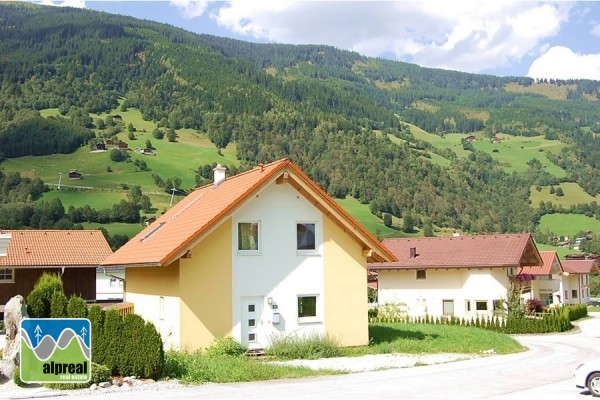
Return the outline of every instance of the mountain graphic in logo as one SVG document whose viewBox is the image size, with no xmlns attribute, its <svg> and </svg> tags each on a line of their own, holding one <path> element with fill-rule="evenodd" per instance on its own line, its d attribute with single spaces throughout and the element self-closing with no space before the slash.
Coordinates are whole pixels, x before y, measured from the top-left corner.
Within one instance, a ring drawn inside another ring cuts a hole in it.
<svg viewBox="0 0 600 400">
<path fill-rule="evenodd" d="M 85 383 L 91 379 L 91 325 L 88 319 L 75 318 L 71 319 L 32 319 L 21 320 L 21 380 L 30 383 Z"/>
</svg>

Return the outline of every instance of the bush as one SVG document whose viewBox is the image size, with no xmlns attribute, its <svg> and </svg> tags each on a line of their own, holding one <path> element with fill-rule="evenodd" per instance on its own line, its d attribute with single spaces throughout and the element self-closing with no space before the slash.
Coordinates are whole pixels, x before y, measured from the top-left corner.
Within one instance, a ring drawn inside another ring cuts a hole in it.
<svg viewBox="0 0 600 400">
<path fill-rule="evenodd" d="M 69 300 L 67 306 L 67 318 L 87 318 L 88 314 L 87 304 L 85 300 L 79 296 L 73 295 Z"/>
<path fill-rule="evenodd" d="M 111 380 L 111 375 L 110 370 L 107 366 L 91 362 L 91 378 L 89 382 L 85 383 L 53 383 L 44 385 L 50 388 L 60 390 L 71 390 L 88 388 L 93 384 L 97 384 Z"/>
<path fill-rule="evenodd" d="M 105 311 L 98 305 L 93 305 L 89 311 L 88 317 L 90 321 L 92 336 L 92 360 L 99 364 L 103 364 L 105 360 L 104 346 L 103 342 L 104 338 L 104 326 Z"/>
<path fill-rule="evenodd" d="M 13 381 L 16 385 L 20 387 L 24 387 L 25 386 L 25 382 L 22 381 L 20 375 L 20 367 L 16 367 L 14 370 L 13 375 Z"/>
<path fill-rule="evenodd" d="M 55 291 L 52 296 L 51 299 L 50 318 L 66 318 L 66 309 L 68 300 L 64 292 L 60 291 Z"/>
<path fill-rule="evenodd" d="M 104 355 L 103 364 L 108 367 L 113 375 L 119 374 L 120 356 L 123 350 L 124 344 L 123 338 L 121 337 L 123 333 L 123 320 L 119 312 L 111 308 L 110 310 L 106 311 L 101 343 L 103 347 L 100 353 Z M 93 343 L 96 336 L 92 330 L 92 341 Z M 93 360 L 95 358 L 94 353 L 92 353 Z"/>
<path fill-rule="evenodd" d="M 246 353 L 247 349 L 234 339 L 231 337 L 224 337 L 222 338 L 215 338 L 209 347 L 206 348 L 206 354 L 209 356 L 240 356 Z"/>
<path fill-rule="evenodd" d="M 270 345 L 266 351 L 267 355 L 273 356 L 280 359 L 313 359 L 334 357 L 341 356 L 342 352 L 337 341 L 329 336 L 324 336 L 315 334 L 304 336 L 292 336 L 272 337 Z"/>
<path fill-rule="evenodd" d="M 51 309 L 52 297 L 56 291 L 64 293 L 63 284 L 61 278 L 56 274 L 44 272 L 35 284 L 33 289 L 27 297 L 27 311 L 30 318 L 49 318 L 51 315 Z"/>
<path fill-rule="evenodd" d="M 161 338 L 155 327 L 152 323 L 145 323 L 141 316 L 132 313 L 125 316 L 121 338 L 123 342 L 123 348 L 119 358 L 119 373 L 124 376 L 133 375 L 148 378 L 156 378 L 160 377 L 164 364 L 164 352 Z"/>
</svg>

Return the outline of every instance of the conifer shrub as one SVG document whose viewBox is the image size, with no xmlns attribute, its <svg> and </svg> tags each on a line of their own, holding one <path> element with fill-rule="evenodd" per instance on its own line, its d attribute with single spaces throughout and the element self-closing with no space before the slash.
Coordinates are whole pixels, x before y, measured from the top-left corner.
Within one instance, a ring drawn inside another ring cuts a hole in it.
<svg viewBox="0 0 600 400">
<path fill-rule="evenodd" d="M 144 358 L 143 369 L 141 376 L 154 379 L 158 379 L 163 373 L 165 362 L 165 355 L 163 343 L 160 334 L 156 328 L 155 325 L 150 322 L 146 322 L 144 326 L 143 337 L 143 342 L 142 340 Z"/>
<path fill-rule="evenodd" d="M 44 272 L 40 277 L 27 297 L 27 311 L 30 318 L 49 318 L 51 315 L 51 309 L 52 297 L 55 292 L 61 292 L 64 294 L 63 284 L 61 278 L 56 274 Z"/>
<path fill-rule="evenodd" d="M 64 318 L 68 315 L 66 311 L 68 300 L 66 296 L 63 291 L 55 291 L 52 295 L 51 299 L 50 310 L 50 318 Z"/>
<path fill-rule="evenodd" d="M 92 334 L 92 357 L 93 361 L 99 364 L 103 364 L 105 360 L 104 337 L 104 325 L 105 311 L 98 305 L 93 305 L 90 309 L 88 315 L 90 322 Z"/>
<path fill-rule="evenodd" d="M 91 365 L 91 378 L 89 382 L 85 383 L 53 383 L 44 385 L 52 389 L 65 390 L 71 390 L 88 388 L 93 384 L 97 384 L 111 380 L 111 376 L 109 368 L 103 365 L 92 362 Z"/>
<path fill-rule="evenodd" d="M 164 364 L 164 353 L 162 340 L 153 323 L 146 323 L 141 316 L 132 313 L 126 315 L 123 322 L 123 329 L 121 337 L 123 341 L 123 348 L 119 360 L 119 370 L 121 375 L 125 376 L 132 375 L 150 378 L 156 378 L 160 377 Z"/>
<path fill-rule="evenodd" d="M 87 318 L 88 314 L 87 303 L 83 298 L 79 296 L 74 295 L 68 300 L 67 307 L 67 318 Z"/>
<path fill-rule="evenodd" d="M 111 370 L 111 374 L 118 375 L 120 371 L 119 367 L 121 355 L 125 345 L 125 341 L 123 335 L 123 319 L 118 311 L 110 308 L 105 314 L 104 325 L 101 342 L 102 348 L 100 352 L 104 354 L 103 363 L 105 365 Z M 97 337 L 92 329 L 92 342 L 94 342 L 94 338 Z"/>
</svg>

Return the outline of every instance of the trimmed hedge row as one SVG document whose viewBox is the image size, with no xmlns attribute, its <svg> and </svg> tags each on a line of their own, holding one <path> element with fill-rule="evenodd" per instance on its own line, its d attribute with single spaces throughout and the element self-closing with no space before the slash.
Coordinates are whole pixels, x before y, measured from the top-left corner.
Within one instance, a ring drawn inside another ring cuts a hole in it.
<svg viewBox="0 0 600 400">
<path fill-rule="evenodd" d="M 488 318 L 478 317 L 470 319 L 453 317 L 445 318 L 428 316 L 412 317 L 401 315 L 393 310 L 390 313 L 390 306 L 388 305 L 386 310 L 377 314 L 377 316 L 370 318 L 370 322 L 379 323 L 434 324 L 446 324 L 487 329 L 502 333 L 513 334 L 565 332 L 574 328 L 570 322 L 587 316 L 587 306 L 583 305 L 569 305 L 552 308 L 549 312 L 521 317 L 511 317 L 505 318 L 496 316 Z"/>
</svg>

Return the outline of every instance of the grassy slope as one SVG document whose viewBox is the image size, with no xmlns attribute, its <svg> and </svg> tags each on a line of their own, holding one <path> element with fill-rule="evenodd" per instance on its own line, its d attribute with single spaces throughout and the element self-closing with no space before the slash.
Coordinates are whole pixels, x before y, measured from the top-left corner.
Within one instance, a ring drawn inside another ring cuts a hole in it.
<svg viewBox="0 0 600 400">
<path fill-rule="evenodd" d="M 540 201 L 546 202 L 550 201 L 553 205 L 558 206 L 568 207 L 572 205 L 583 204 L 588 204 L 594 201 L 599 202 L 600 200 L 600 196 L 593 197 L 586 193 L 577 183 L 565 182 L 555 186 L 555 189 L 559 187 L 562 188 L 564 196 L 556 196 L 556 194 L 550 194 L 550 186 L 542 187 L 542 191 L 538 191 L 536 187 L 531 188 L 530 198 L 532 207 L 538 208 Z"/>
<path fill-rule="evenodd" d="M 580 214 L 549 214 L 543 216 L 540 220 L 540 231 L 544 232 L 549 231 L 559 236 L 567 236 L 570 238 L 574 237 L 577 233 L 582 231 L 585 232 L 589 231 L 596 232 L 600 232 L 600 223 L 597 219 Z"/>
</svg>

